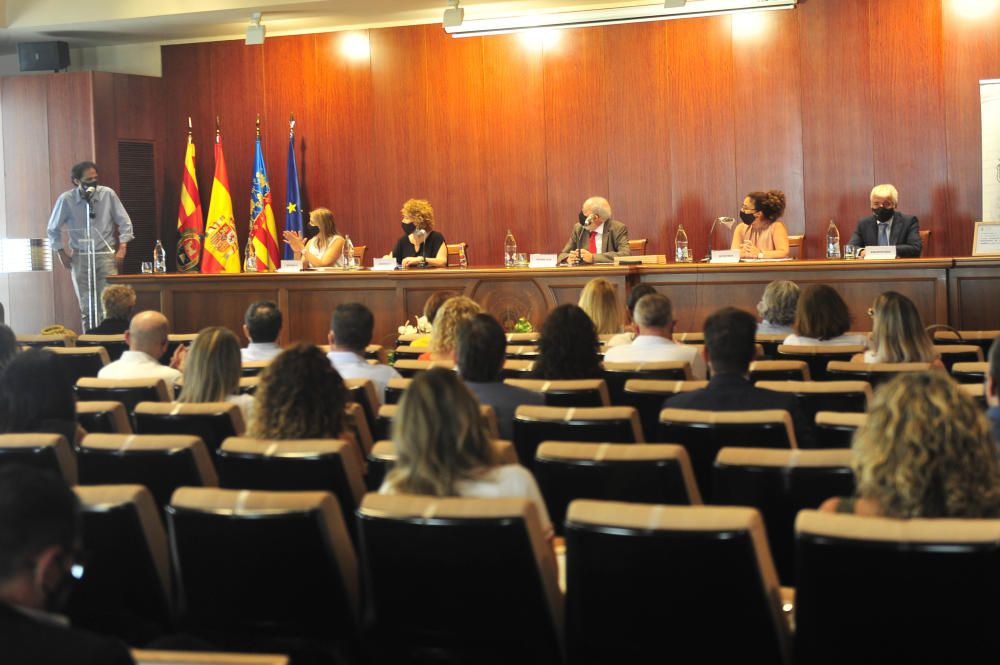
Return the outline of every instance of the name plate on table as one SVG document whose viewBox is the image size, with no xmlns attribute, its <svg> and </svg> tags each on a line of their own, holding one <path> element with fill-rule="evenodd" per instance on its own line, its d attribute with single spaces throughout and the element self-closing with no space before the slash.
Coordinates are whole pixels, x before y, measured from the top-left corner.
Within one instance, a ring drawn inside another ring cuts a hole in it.
<svg viewBox="0 0 1000 665">
<path fill-rule="evenodd" d="M 531 253 L 529 259 L 529 268 L 552 268 L 557 267 L 558 261 L 558 254 L 537 254 Z"/>
<path fill-rule="evenodd" d="M 659 264 L 666 264 L 666 259 L 665 255 L 651 255 L 648 254 L 644 255 L 615 256 L 614 265 L 636 265 Z"/>
<path fill-rule="evenodd" d="M 392 271 L 396 269 L 397 265 L 395 258 L 375 258 L 373 261 L 372 271 Z"/>
<path fill-rule="evenodd" d="M 863 258 L 866 260 L 891 260 L 897 258 L 896 250 L 896 246 L 869 246 L 865 248 L 865 252 Z"/>
<path fill-rule="evenodd" d="M 1000 221 L 983 221 L 975 223 L 975 228 L 972 256 L 1000 256 Z"/>
<path fill-rule="evenodd" d="M 294 260 L 282 259 L 280 267 L 277 272 L 297 272 L 301 271 L 302 267 L 302 262 L 298 260 Z"/>
<path fill-rule="evenodd" d="M 740 250 L 711 250 L 711 256 L 710 263 L 715 264 L 728 264 L 739 263 L 740 259 Z"/>
</svg>

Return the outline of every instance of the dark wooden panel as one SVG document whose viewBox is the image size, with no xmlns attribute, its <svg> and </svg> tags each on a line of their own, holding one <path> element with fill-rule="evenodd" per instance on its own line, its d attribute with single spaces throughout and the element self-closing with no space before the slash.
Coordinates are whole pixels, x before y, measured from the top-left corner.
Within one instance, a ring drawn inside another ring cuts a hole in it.
<svg viewBox="0 0 1000 665">
<path fill-rule="evenodd" d="M 868 197 L 875 178 L 872 157 L 873 129 L 869 58 L 874 37 L 869 28 L 869 0 L 836 0 L 836 2 L 804 2 L 794 10 L 799 14 L 802 49 L 801 53 L 804 183 L 808 256 L 821 258 L 824 254 L 825 233 L 829 220 L 835 219 L 844 242 L 851 235 L 858 219 L 869 213 Z M 908 153 L 912 155 L 914 147 L 910 146 Z M 876 23 L 880 30 L 884 21 Z"/>
<path fill-rule="evenodd" d="M 669 119 L 668 60 L 665 24 L 656 22 L 628 25 L 607 33 L 608 47 L 605 53 L 608 81 L 608 99 L 609 196 L 616 216 L 628 225 L 630 237 L 648 239 L 646 254 L 668 253 L 671 239 L 666 236 L 672 207 Z"/>
<path fill-rule="evenodd" d="M 171 321 L 171 333 L 196 333 L 205 327 L 216 326 L 224 326 L 232 330 L 242 337 L 241 328 L 246 309 L 254 302 L 262 300 L 278 301 L 278 289 L 255 285 L 249 279 L 243 281 L 238 288 L 226 289 L 224 295 L 215 298 L 212 292 L 197 288 L 198 282 L 190 283 L 171 290 L 172 312 L 164 312 Z"/>
<path fill-rule="evenodd" d="M 666 254 L 673 256 L 677 224 L 684 224 L 692 254 L 700 257 L 707 251 L 707 234 L 713 219 L 738 209 L 736 182 L 733 75 L 731 17 L 720 17 L 667 21 L 670 85 L 670 143 L 672 170 L 673 223 L 665 231 Z"/>
<path fill-rule="evenodd" d="M 560 42 L 544 51 L 544 86 L 549 239 L 547 244 L 551 251 L 558 251 L 566 241 L 584 200 L 590 196 L 609 196 L 607 115 L 612 112 L 604 93 L 607 88 L 605 57 L 607 29 L 602 27 L 571 31 L 559 31 Z"/>
<path fill-rule="evenodd" d="M 790 234 L 805 233 L 805 219 L 803 185 L 802 122 L 800 103 L 799 22 L 797 13 L 792 11 L 750 13 L 732 17 L 734 72 L 736 161 L 737 196 L 741 197 L 752 191 L 779 189 L 785 192 L 787 204 L 783 220 Z"/>
<path fill-rule="evenodd" d="M 931 229 L 936 239 L 945 236 L 950 222 L 942 90 L 941 3 L 906 0 L 880 0 L 869 7 L 869 25 L 878 27 L 873 34 L 875 48 L 870 49 L 872 102 L 874 137 L 874 175 L 877 183 L 892 182 L 900 191 L 900 210 L 920 217 L 921 227 Z M 892 21 L 884 21 L 884 16 L 892 16 Z"/>
<path fill-rule="evenodd" d="M 348 285 L 342 285 L 332 288 L 317 288 L 306 290 L 289 290 L 288 299 L 291 310 L 300 314 L 288 322 L 286 333 L 291 340 L 307 341 L 318 344 L 327 344 L 332 314 L 337 305 L 350 302 L 360 302 L 377 314 L 372 343 L 392 347 L 398 334 L 397 328 L 407 317 L 402 315 L 396 285 L 366 288 L 360 292 Z"/>
<path fill-rule="evenodd" d="M 22 76 L 3 79 L 3 133 L 5 172 L 6 221 L 8 238 L 42 237 L 52 204 L 60 191 L 70 188 L 69 173 L 73 163 L 71 155 L 62 159 L 56 164 L 50 164 L 48 144 L 47 77 Z M 62 185 L 57 189 L 50 187 L 50 175 Z M 81 109 L 81 120 L 88 120 L 87 109 Z"/>
<path fill-rule="evenodd" d="M 949 272 L 950 302 L 950 324 L 960 330 L 1000 330 L 1000 310 L 995 306 L 997 293 L 1000 293 L 1000 261 L 988 259 L 966 259 L 956 261 L 956 267 Z"/>
</svg>

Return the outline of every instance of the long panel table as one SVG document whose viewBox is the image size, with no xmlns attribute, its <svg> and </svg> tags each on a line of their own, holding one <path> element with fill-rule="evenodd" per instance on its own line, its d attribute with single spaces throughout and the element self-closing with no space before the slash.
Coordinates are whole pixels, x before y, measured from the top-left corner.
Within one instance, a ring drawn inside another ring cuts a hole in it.
<svg viewBox="0 0 1000 665">
<path fill-rule="evenodd" d="M 678 331 L 697 331 L 709 313 L 728 304 L 753 311 L 768 282 L 786 278 L 802 285 L 825 282 L 837 288 L 849 305 L 855 331 L 871 330 L 867 310 L 878 293 L 895 289 L 913 299 L 927 323 L 947 323 L 959 329 L 1000 329 L 1000 259 L 930 258 L 890 261 L 803 261 L 744 263 L 734 265 L 680 264 L 543 269 L 457 268 L 386 272 L 360 271 L 314 271 L 297 273 L 209 275 L 120 275 L 108 281 L 133 285 L 138 295 L 137 308 L 164 311 L 176 332 L 195 332 L 206 326 L 221 325 L 239 331 L 248 304 L 263 299 L 276 301 L 286 317 L 281 343 L 298 340 L 325 343 L 333 308 L 340 303 L 358 301 L 372 309 L 376 317 L 375 343 L 389 344 L 394 340 L 398 326 L 420 314 L 427 296 L 444 289 L 470 296 L 508 327 L 522 315 L 539 328 L 549 310 L 560 304 L 576 302 L 585 283 L 598 276 L 615 284 L 623 300 L 629 289 L 639 283 L 650 283 L 673 300 Z"/>
</svg>

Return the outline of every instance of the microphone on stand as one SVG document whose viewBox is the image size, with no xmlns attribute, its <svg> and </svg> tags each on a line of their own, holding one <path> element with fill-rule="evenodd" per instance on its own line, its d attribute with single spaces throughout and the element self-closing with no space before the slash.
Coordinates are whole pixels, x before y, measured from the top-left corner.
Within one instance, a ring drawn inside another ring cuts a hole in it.
<svg viewBox="0 0 1000 665">
<path fill-rule="evenodd" d="M 596 217 L 596 215 L 592 213 L 591 215 L 584 217 L 582 211 L 580 214 L 580 224 L 588 234 L 593 232 L 593 223 Z M 580 233 L 576 249 L 579 253 L 583 248 L 584 234 Z M 589 245 L 589 234 L 587 240 Z"/>
<path fill-rule="evenodd" d="M 91 205 L 92 199 L 96 191 L 96 187 L 93 185 L 88 185 L 84 190 L 82 195 L 84 199 L 88 204 L 90 217 L 95 219 L 96 214 Z"/>
<path fill-rule="evenodd" d="M 731 231 L 735 223 L 735 218 L 727 217 L 714 218 L 708 234 L 708 250 L 706 255 L 700 262 L 710 262 L 711 258 L 711 252 L 714 246 L 714 232 L 717 226 L 720 222 L 728 229 Z"/>
</svg>

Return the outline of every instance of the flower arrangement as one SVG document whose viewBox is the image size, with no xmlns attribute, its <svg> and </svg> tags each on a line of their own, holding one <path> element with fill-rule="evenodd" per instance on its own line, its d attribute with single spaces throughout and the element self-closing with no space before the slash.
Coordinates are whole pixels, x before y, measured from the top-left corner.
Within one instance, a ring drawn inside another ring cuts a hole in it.
<svg viewBox="0 0 1000 665">
<path fill-rule="evenodd" d="M 426 334 L 431 333 L 431 324 L 423 315 L 415 317 L 416 326 L 410 324 L 409 318 L 402 325 L 398 327 L 398 335 L 419 334 L 417 333 Z"/>
</svg>

